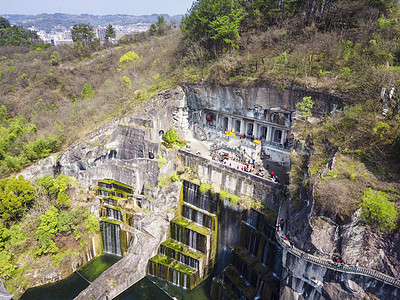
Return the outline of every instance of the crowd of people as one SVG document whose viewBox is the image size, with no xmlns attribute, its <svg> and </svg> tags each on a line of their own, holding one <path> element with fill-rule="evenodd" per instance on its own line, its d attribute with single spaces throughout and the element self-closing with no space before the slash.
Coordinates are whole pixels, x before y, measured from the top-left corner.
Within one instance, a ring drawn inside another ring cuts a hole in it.
<svg viewBox="0 0 400 300">
<path fill-rule="evenodd" d="M 232 152 L 226 151 L 220 151 L 210 151 L 210 157 L 214 160 L 221 163 L 241 171 L 250 173 L 257 176 L 269 178 L 273 182 L 279 183 L 279 179 L 276 173 L 273 171 L 268 172 L 269 164 L 266 169 L 260 164 L 256 164 L 254 159 L 245 159 L 244 155 L 239 156 L 233 150 Z M 239 151 L 244 154 L 246 150 L 242 149 L 237 149 L 233 149 Z"/>
</svg>

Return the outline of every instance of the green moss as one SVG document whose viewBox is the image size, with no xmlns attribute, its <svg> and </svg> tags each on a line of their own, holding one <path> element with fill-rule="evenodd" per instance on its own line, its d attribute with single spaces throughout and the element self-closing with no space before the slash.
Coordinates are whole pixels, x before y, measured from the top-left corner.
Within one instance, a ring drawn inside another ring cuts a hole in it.
<svg viewBox="0 0 400 300">
<path fill-rule="evenodd" d="M 103 179 L 103 180 L 99 182 L 99 183 L 103 182 L 101 183 L 112 184 L 119 185 L 119 186 L 134 190 L 135 188 L 125 184 L 112 179 Z"/>
<path fill-rule="evenodd" d="M 212 232 L 210 230 L 205 227 L 201 226 L 198 225 L 193 222 L 188 220 L 182 216 L 180 216 L 173 220 L 173 224 L 174 223 L 178 225 L 191 230 L 199 233 L 203 235 L 208 235 Z"/>
<path fill-rule="evenodd" d="M 203 255 L 203 254 L 191 251 L 188 246 L 185 245 L 175 241 L 176 240 L 170 239 L 166 241 L 161 244 L 163 245 L 178 252 L 184 253 L 183 254 L 198 260 L 205 255 Z"/>
<path fill-rule="evenodd" d="M 205 227 L 201 226 L 199 226 L 193 222 L 189 222 L 191 223 L 187 226 L 187 229 L 194 231 L 206 236 L 207 234 L 208 236 L 211 232 L 210 230 Z"/>
<path fill-rule="evenodd" d="M 120 211 L 124 210 L 120 207 L 116 206 L 106 205 L 106 207 L 119 211 Z"/>
<path fill-rule="evenodd" d="M 184 246 L 181 244 L 172 239 L 170 239 L 166 241 L 161 244 L 176 251 L 181 252 L 184 250 Z"/>
<path fill-rule="evenodd" d="M 221 191 L 219 194 L 219 198 L 222 200 L 229 200 L 232 204 L 237 205 L 239 203 L 240 197 L 237 196 L 229 193 L 229 192 L 222 190 Z"/>
<path fill-rule="evenodd" d="M 164 155 L 163 153 L 162 157 L 157 158 L 157 161 L 159 161 L 159 166 L 160 168 L 167 164 L 167 160 L 164 156 Z"/>
<path fill-rule="evenodd" d="M 149 260 L 160 264 L 165 266 L 169 266 L 171 264 L 172 260 L 172 259 L 166 256 L 159 254 L 156 255 Z"/>
<path fill-rule="evenodd" d="M 174 223 L 186 228 L 189 224 L 189 221 L 185 218 L 183 216 L 179 216 L 173 220 Z"/>
<path fill-rule="evenodd" d="M 171 267 L 172 268 L 188 275 L 192 275 L 194 272 L 195 271 L 191 268 L 185 265 L 183 265 L 175 261 Z"/>
<path fill-rule="evenodd" d="M 205 194 L 212 189 L 212 186 L 210 184 L 204 183 L 200 185 L 199 189 L 201 193 Z"/>
<path fill-rule="evenodd" d="M 122 221 L 118 221 L 113 219 L 110 219 L 105 217 L 100 219 L 102 220 L 101 221 L 109 223 L 118 225 L 122 224 Z"/>
</svg>

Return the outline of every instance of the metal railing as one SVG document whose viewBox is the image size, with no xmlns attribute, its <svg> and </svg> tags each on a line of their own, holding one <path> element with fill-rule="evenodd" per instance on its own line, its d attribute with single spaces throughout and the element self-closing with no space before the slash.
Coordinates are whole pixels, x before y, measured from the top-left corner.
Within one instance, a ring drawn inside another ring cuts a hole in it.
<svg viewBox="0 0 400 300">
<path fill-rule="evenodd" d="M 242 160 L 244 160 L 244 155 L 238 150 L 234 148 L 224 145 L 218 144 L 220 145 L 215 145 L 211 146 L 211 151 L 224 150 L 234 153 L 235 153 L 236 156 Z"/>
<path fill-rule="evenodd" d="M 290 148 L 288 147 L 286 147 L 280 143 L 269 141 L 262 140 L 262 146 L 267 146 L 278 149 L 278 150 L 287 151 L 285 152 L 290 152 Z"/>
<path fill-rule="evenodd" d="M 289 244 L 282 238 L 283 232 L 276 230 L 276 238 L 279 244 L 284 248 L 290 253 L 295 256 L 308 262 L 333 270 L 341 272 L 367 276 L 378 280 L 390 285 L 400 288 L 400 280 L 396 279 L 395 278 L 377 271 L 363 267 L 334 262 L 311 255 Z M 281 211 L 283 203 L 283 200 L 279 210 L 276 227 L 278 226 L 280 218 Z"/>
</svg>

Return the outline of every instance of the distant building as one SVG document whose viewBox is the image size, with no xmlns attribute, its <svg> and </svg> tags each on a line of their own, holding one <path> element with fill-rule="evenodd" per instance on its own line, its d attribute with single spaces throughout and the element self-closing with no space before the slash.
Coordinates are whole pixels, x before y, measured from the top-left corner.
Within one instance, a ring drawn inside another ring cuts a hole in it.
<svg viewBox="0 0 400 300">
<path fill-rule="evenodd" d="M 107 28 L 100 27 L 99 25 L 99 27 L 95 29 L 95 34 L 98 39 L 102 42 L 105 41 L 106 29 Z"/>
</svg>

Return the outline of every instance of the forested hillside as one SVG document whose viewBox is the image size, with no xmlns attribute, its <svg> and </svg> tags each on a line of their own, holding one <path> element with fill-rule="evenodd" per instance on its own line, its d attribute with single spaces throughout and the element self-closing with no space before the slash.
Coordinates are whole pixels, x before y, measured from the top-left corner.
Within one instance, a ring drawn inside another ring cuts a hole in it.
<svg viewBox="0 0 400 300">
<path fill-rule="evenodd" d="M 399 113 L 400 77 L 400 31 L 398 1 L 377 0 L 283 1 L 261 0 L 197 0 L 178 28 L 169 25 L 161 18 L 146 32 L 126 36 L 114 44 L 107 42 L 102 44 L 92 37 L 76 39 L 73 46 L 42 45 L 34 33 L 12 26 L 4 19 L 0 24 L 0 175 L 0 265 L 7 267 L 0 269 L 0 277 L 13 280 L 7 288 L 19 286 L 22 266 L 54 251 L 53 262 L 58 265 L 65 257 L 56 253 L 63 236 L 68 236 L 75 252 L 85 245 L 80 238 L 98 230 L 98 225 L 83 207 L 71 206 L 74 182 L 66 178 L 42 178 L 33 184 L 21 178 L 10 177 L 33 162 L 64 149 L 108 121 L 131 113 L 139 103 L 154 97 L 162 90 L 173 88 L 186 81 L 206 81 L 217 84 L 251 85 L 255 84 L 276 86 L 281 89 L 297 86 L 335 94 L 346 102 L 346 111 L 318 118 L 299 118 L 294 125 L 296 137 L 304 142 L 308 153 L 293 154 L 290 190 L 294 205 L 299 204 L 299 189 L 314 182 L 316 202 L 322 212 L 343 225 L 361 205 L 364 209 L 364 217 L 375 231 L 390 235 L 398 232 L 398 214 L 400 202 L 400 117 Z M 337 149 L 341 149 L 336 171 L 321 176 L 321 172 Z M 382 87 L 395 90 L 393 96 L 386 104 L 387 113 L 383 113 L 380 95 Z M 384 205 L 387 210 L 367 211 L 374 199 Z M 10 199 L 9 189 L 21 191 Z M 29 244 L 29 256 L 22 256 Z M 58 253 L 69 253 L 67 247 Z M 83 215 L 91 222 L 83 222 Z M 18 36 L 24 40 L 16 43 Z"/>
</svg>

